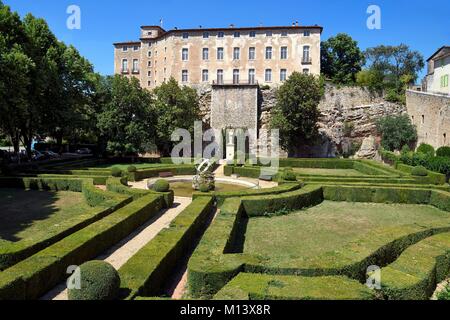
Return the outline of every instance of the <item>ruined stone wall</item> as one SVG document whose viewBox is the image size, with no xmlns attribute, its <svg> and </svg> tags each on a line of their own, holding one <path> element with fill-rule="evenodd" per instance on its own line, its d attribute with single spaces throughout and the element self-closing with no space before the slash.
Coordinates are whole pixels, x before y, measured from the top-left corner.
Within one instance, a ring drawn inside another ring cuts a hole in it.
<svg viewBox="0 0 450 320">
<path fill-rule="evenodd" d="M 418 133 L 418 144 L 423 143 L 429 144 L 436 148 L 443 146 L 450 146 L 450 96 L 415 91 L 407 90 L 406 97 L 407 110 L 413 122 L 417 127 Z"/>
</svg>

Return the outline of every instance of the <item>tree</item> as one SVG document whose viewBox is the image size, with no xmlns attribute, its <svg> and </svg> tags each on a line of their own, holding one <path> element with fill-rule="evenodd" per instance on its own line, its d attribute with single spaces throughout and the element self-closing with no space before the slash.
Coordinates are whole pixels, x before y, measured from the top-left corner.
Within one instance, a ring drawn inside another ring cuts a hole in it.
<svg viewBox="0 0 450 320">
<path fill-rule="evenodd" d="M 102 111 L 98 116 L 98 127 L 103 135 L 107 138 L 107 150 L 116 155 L 122 155 L 139 153 L 147 151 L 149 144 L 153 143 L 154 135 L 155 117 L 153 109 L 154 104 L 151 93 L 145 89 L 142 89 L 138 80 L 134 77 L 130 79 L 117 75 L 108 78 L 103 82 L 105 95 L 104 100 L 105 103 Z"/>
<path fill-rule="evenodd" d="M 382 145 L 385 150 L 392 151 L 399 150 L 405 145 L 410 145 L 414 144 L 417 140 L 417 132 L 416 127 L 412 124 L 410 119 L 408 115 L 404 114 L 405 115 L 393 116 L 387 116 L 378 120 L 377 123 L 377 129 L 382 138 Z"/>
<path fill-rule="evenodd" d="M 383 79 L 383 87 L 387 92 L 387 99 L 396 102 L 404 102 L 404 97 L 405 89 L 409 84 L 413 84 L 417 79 L 418 73 L 425 65 L 423 56 L 417 51 L 412 51 L 405 43 L 398 46 L 385 46 L 383 45 L 368 49 L 364 52 L 368 63 L 368 69 L 381 75 Z"/>
<path fill-rule="evenodd" d="M 201 120 L 200 111 L 199 100 L 196 90 L 186 86 L 180 87 L 174 78 L 170 78 L 168 82 L 163 84 L 155 89 L 156 101 L 156 108 L 158 120 L 156 128 L 157 134 L 157 138 L 156 143 L 160 151 L 165 155 L 170 155 L 172 148 L 174 144 L 171 140 L 172 133 L 177 129 L 187 129 L 193 135 L 195 121 Z"/>
<path fill-rule="evenodd" d="M 279 89 L 277 95 L 277 103 L 272 112 L 271 128 L 280 130 L 280 145 L 291 154 L 296 154 L 302 145 L 312 142 L 317 136 L 317 123 L 320 116 L 320 112 L 318 106 L 324 93 L 323 81 L 315 76 L 294 72 L 284 84 Z"/>
<path fill-rule="evenodd" d="M 357 42 L 352 39 L 349 35 L 340 32 L 339 34 L 321 43 L 321 71 L 324 76 L 332 80 L 334 83 L 347 85 L 355 83 L 357 74 L 365 63 L 365 59 L 363 54 L 359 48 Z"/>
</svg>

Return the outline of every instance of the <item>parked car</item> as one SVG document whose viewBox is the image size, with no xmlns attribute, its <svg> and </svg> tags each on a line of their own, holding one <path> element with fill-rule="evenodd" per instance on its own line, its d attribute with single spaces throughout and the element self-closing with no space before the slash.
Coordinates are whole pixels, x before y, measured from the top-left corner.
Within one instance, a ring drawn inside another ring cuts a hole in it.
<svg viewBox="0 0 450 320">
<path fill-rule="evenodd" d="M 82 155 L 88 155 L 92 154 L 92 151 L 88 148 L 81 148 L 77 150 L 76 153 Z"/>
</svg>

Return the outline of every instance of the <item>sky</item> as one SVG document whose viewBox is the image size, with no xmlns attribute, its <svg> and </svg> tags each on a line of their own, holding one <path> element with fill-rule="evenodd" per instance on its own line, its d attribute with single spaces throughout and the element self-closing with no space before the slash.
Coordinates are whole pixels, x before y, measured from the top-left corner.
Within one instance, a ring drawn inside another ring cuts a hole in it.
<svg viewBox="0 0 450 320">
<path fill-rule="evenodd" d="M 403 43 L 420 52 L 427 59 L 439 48 L 444 45 L 450 45 L 450 29 L 449 24 L 450 1 L 446 0 L 286 0 L 279 1 L 249 0 L 125 0 L 2 0 L 22 16 L 28 13 L 45 19 L 56 36 L 67 44 L 73 44 L 94 66 L 96 71 L 106 75 L 113 73 L 113 42 L 138 40 L 140 25 L 159 25 L 162 18 L 165 30 L 174 28 L 225 27 L 234 24 L 239 27 L 250 26 L 291 25 L 293 21 L 298 21 L 302 25 L 319 25 L 325 27 L 321 38 L 324 40 L 341 32 L 347 33 L 357 40 L 362 49 L 382 44 L 387 45 L 396 45 Z M 67 21 L 70 15 L 66 12 L 69 5 L 77 5 L 81 12 L 81 30 L 71 30 L 67 28 Z M 367 20 L 370 15 L 366 11 L 370 5 L 377 5 L 381 10 L 381 30 L 370 30 L 367 26 Z M 423 70 L 420 76 L 424 76 L 427 71 Z"/>
</svg>

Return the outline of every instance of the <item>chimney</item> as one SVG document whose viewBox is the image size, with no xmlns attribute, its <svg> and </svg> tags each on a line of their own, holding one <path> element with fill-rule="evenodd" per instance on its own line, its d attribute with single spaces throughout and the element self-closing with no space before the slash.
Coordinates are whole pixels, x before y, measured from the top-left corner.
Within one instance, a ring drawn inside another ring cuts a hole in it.
<svg viewBox="0 0 450 320">
<path fill-rule="evenodd" d="M 298 28 L 299 25 L 299 21 L 296 21 L 296 25 Z"/>
<path fill-rule="evenodd" d="M 202 25 L 199 25 L 199 29 L 202 29 Z"/>
<path fill-rule="evenodd" d="M 294 27 L 295 26 L 295 22 L 292 22 L 292 26 Z"/>
<path fill-rule="evenodd" d="M 229 26 L 230 28 L 234 28 L 236 26 L 234 24 L 230 24 Z"/>
</svg>

